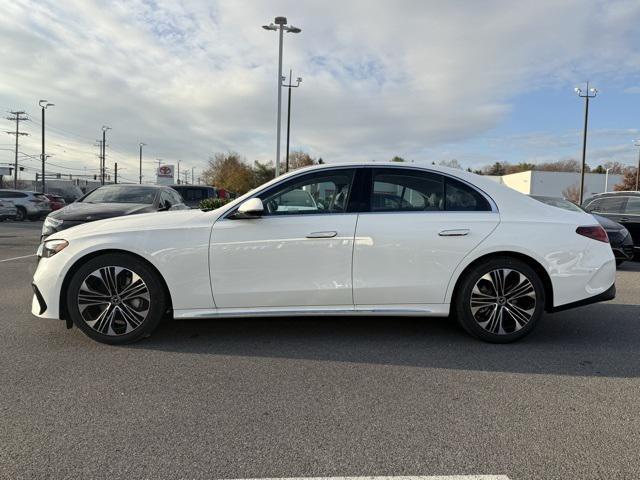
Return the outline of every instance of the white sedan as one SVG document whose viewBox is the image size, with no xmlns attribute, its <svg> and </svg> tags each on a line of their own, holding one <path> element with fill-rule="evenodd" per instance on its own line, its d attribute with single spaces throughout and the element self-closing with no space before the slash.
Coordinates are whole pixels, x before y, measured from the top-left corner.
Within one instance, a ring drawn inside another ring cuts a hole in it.
<svg viewBox="0 0 640 480">
<path fill-rule="evenodd" d="M 149 335 L 167 314 L 176 319 L 308 315 L 454 316 L 467 332 L 489 342 L 509 342 L 523 337 L 537 325 L 544 311 L 552 311 L 614 298 L 615 260 L 605 232 L 590 214 L 553 208 L 483 177 L 457 170 L 392 163 L 351 164 L 314 166 L 282 176 L 212 212 L 196 210 L 147 214 L 96 221 L 51 235 L 39 248 L 39 263 L 33 279 L 33 313 L 42 318 L 63 319 L 97 341 L 113 344 L 132 342 Z M 292 205 L 298 197 L 304 204 Z"/>
</svg>

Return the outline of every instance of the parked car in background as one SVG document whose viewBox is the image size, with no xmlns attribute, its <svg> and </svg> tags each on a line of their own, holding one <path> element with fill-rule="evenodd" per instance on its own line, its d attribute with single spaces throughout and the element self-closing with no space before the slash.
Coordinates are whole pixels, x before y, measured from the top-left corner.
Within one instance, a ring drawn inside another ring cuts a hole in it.
<svg viewBox="0 0 640 480">
<path fill-rule="evenodd" d="M 177 191 L 182 197 L 186 205 L 191 208 L 199 208 L 201 201 L 210 198 L 218 198 L 218 192 L 215 187 L 194 185 L 170 185 L 170 187 Z"/>
<path fill-rule="evenodd" d="M 50 193 L 44 195 L 49 199 L 51 210 L 54 211 L 58 210 L 66 206 L 66 202 L 65 199 L 60 196 L 53 194 L 48 194 Z"/>
<path fill-rule="evenodd" d="M 150 335 L 169 311 L 175 319 L 268 316 L 394 315 L 443 317 L 451 313 L 469 334 L 486 341 L 504 343 L 524 337 L 537 325 L 544 313 L 615 298 L 616 263 L 604 230 L 590 214 L 551 207 L 481 176 L 459 170 L 388 163 L 351 163 L 314 166 L 286 174 L 213 211 L 189 210 L 166 215 L 150 214 L 102 221 L 54 234 L 40 245 L 33 285 L 32 313 L 43 318 L 63 319 L 97 341 L 113 344 L 132 342 Z M 405 202 L 385 204 L 371 201 L 380 193 L 397 195 Z M 305 209 L 291 208 L 293 200 L 303 202 Z M 313 202 L 299 196 L 300 191 L 308 193 Z"/>
<path fill-rule="evenodd" d="M 44 194 L 37 192 L 29 191 L 11 190 L 5 189 L 0 191 L 0 200 L 9 200 L 17 207 L 17 213 L 15 219 L 18 221 L 23 221 L 27 219 L 32 220 L 40 219 L 48 214 L 51 210 L 50 203 Z"/>
<path fill-rule="evenodd" d="M 591 215 L 600 223 L 607 233 L 612 250 L 616 259 L 617 266 L 625 261 L 633 259 L 634 253 L 634 247 L 633 240 L 628 230 L 622 225 L 598 214 Z M 567 199 L 548 196 L 530 195 L 533 198 L 546 204 L 572 211 L 587 211 Z"/>
<path fill-rule="evenodd" d="M 42 238 L 46 237 L 56 232 L 85 223 L 114 217 L 144 213 L 173 210 L 188 209 L 179 193 L 167 186 L 157 186 L 117 184 L 98 187 L 75 202 L 49 214 L 45 220 L 42 230 Z"/>
<path fill-rule="evenodd" d="M 15 219 L 17 213 L 17 209 L 12 201 L 6 200 L 0 200 L 0 221 L 4 221 L 8 219 Z"/>
<path fill-rule="evenodd" d="M 609 192 L 595 195 L 582 203 L 585 210 L 591 213 L 596 213 L 622 225 L 629 231 L 633 240 L 634 247 L 634 251 L 636 258 L 640 257 L 640 192 L 636 191 L 620 191 L 616 192 Z"/>
</svg>

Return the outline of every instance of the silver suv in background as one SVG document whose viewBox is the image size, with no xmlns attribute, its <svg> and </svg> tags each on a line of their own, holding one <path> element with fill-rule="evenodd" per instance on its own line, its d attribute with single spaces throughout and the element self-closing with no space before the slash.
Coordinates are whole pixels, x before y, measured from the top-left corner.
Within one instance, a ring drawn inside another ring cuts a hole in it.
<svg viewBox="0 0 640 480">
<path fill-rule="evenodd" d="M 44 217 L 51 212 L 49 201 L 44 194 L 30 191 L 8 190 L 0 190 L 0 200 L 6 200 L 12 202 L 15 206 L 17 210 L 15 218 L 18 222 L 28 219 L 39 219 Z"/>
</svg>

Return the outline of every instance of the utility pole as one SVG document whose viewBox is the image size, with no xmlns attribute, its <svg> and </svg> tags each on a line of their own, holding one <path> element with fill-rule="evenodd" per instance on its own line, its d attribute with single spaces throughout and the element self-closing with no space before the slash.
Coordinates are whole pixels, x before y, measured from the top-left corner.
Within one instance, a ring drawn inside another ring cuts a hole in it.
<svg viewBox="0 0 640 480">
<path fill-rule="evenodd" d="M 105 126 L 103 124 L 102 129 L 102 155 L 101 178 L 101 184 L 104 185 L 105 180 L 106 158 L 106 131 L 111 129 L 111 127 Z"/>
<path fill-rule="evenodd" d="M 180 164 L 181 160 L 178 160 L 177 163 L 177 183 L 180 184 Z"/>
<path fill-rule="evenodd" d="M 289 172 L 289 157 L 290 135 L 291 106 L 291 89 L 299 87 L 302 81 L 302 77 L 297 77 L 297 84 L 295 85 L 292 84 L 292 70 L 290 70 L 289 80 L 289 84 L 283 84 L 283 88 L 284 87 L 288 88 L 288 108 L 287 115 L 288 113 L 287 122 L 287 133 L 286 148 L 285 173 Z"/>
<path fill-rule="evenodd" d="M 118 182 L 118 164 L 119 163 L 115 162 L 114 168 L 114 183 L 117 184 Z"/>
<path fill-rule="evenodd" d="M 585 115 L 584 119 L 583 142 L 582 154 L 581 173 L 579 196 L 579 205 L 582 205 L 584 192 L 584 176 L 586 165 L 586 152 L 587 132 L 588 124 L 589 102 L 590 98 L 596 97 L 597 93 L 597 88 L 589 88 L 589 83 L 587 80 L 586 89 L 584 92 L 577 86 L 574 90 L 578 96 L 585 99 Z"/>
<path fill-rule="evenodd" d="M 15 132 L 11 132 L 7 131 L 6 133 L 11 135 L 15 135 L 15 154 L 14 177 L 14 189 L 17 189 L 18 173 L 19 169 L 18 164 L 19 136 L 27 136 L 29 133 L 21 132 L 19 130 L 19 125 L 20 121 L 27 121 L 29 120 L 24 111 L 9 111 L 11 116 L 5 118 L 8 120 L 16 122 L 16 127 Z"/>
<path fill-rule="evenodd" d="M 194 167 L 192 167 L 191 172 L 191 178 L 192 182 L 190 183 L 194 184 Z"/>
<path fill-rule="evenodd" d="M 46 159 L 45 148 L 45 110 L 49 107 L 55 105 L 52 103 L 50 103 L 46 100 L 40 100 L 39 105 L 41 108 L 42 113 L 41 118 L 41 135 L 42 149 L 41 153 L 42 165 L 42 193 L 45 194 L 45 163 Z"/>
<path fill-rule="evenodd" d="M 286 31 L 290 33 L 299 33 L 302 31 L 300 28 L 292 26 L 287 26 L 287 18 L 280 16 L 274 18 L 274 23 L 262 26 L 263 29 L 271 31 L 277 31 L 279 34 L 279 48 L 278 63 L 277 92 L 278 96 L 277 115 L 277 137 L 275 171 L 275 175 L 277 178 L 280 174 L 280 153 L 281 131 L 281 107 L 282 85 L 283 78 L 282 73 L 283 43 L 283 33 Z"/>
<path fill-rule="evenodd" d="M 142 154 L 143 146 L 147 145 L 146 144 L 141 142 L 139 144 L 139 184 L 142 184 Z"/>
</svg>

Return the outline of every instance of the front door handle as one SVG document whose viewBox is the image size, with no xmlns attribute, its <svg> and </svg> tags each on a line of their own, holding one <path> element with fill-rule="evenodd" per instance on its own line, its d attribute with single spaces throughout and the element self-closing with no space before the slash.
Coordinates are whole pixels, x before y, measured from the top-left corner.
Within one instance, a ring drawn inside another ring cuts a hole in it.
<svg viewBox="0 0 640 480">
<path fill-rule="evenodd" d="M 450 230 L 442 230 L 437 234 L 440 236 L 465 236 L 469 234 L 470 230 L 468 229 L 454 229 Z"/>
<path fill-rule="evenodd" d="M 627 217 L 623 217 L 618 220 L 621 222 L 628 222 L 631 220 Z"/>
<path fill-rule="evenodd" d="M 325 238 L 332 238 L 336 236 L 337 235 L 337 231 L 322 231 L 318 232 L 313 232 L 306 235 L 306 238 L 312 239 Z"/>
</svg>

